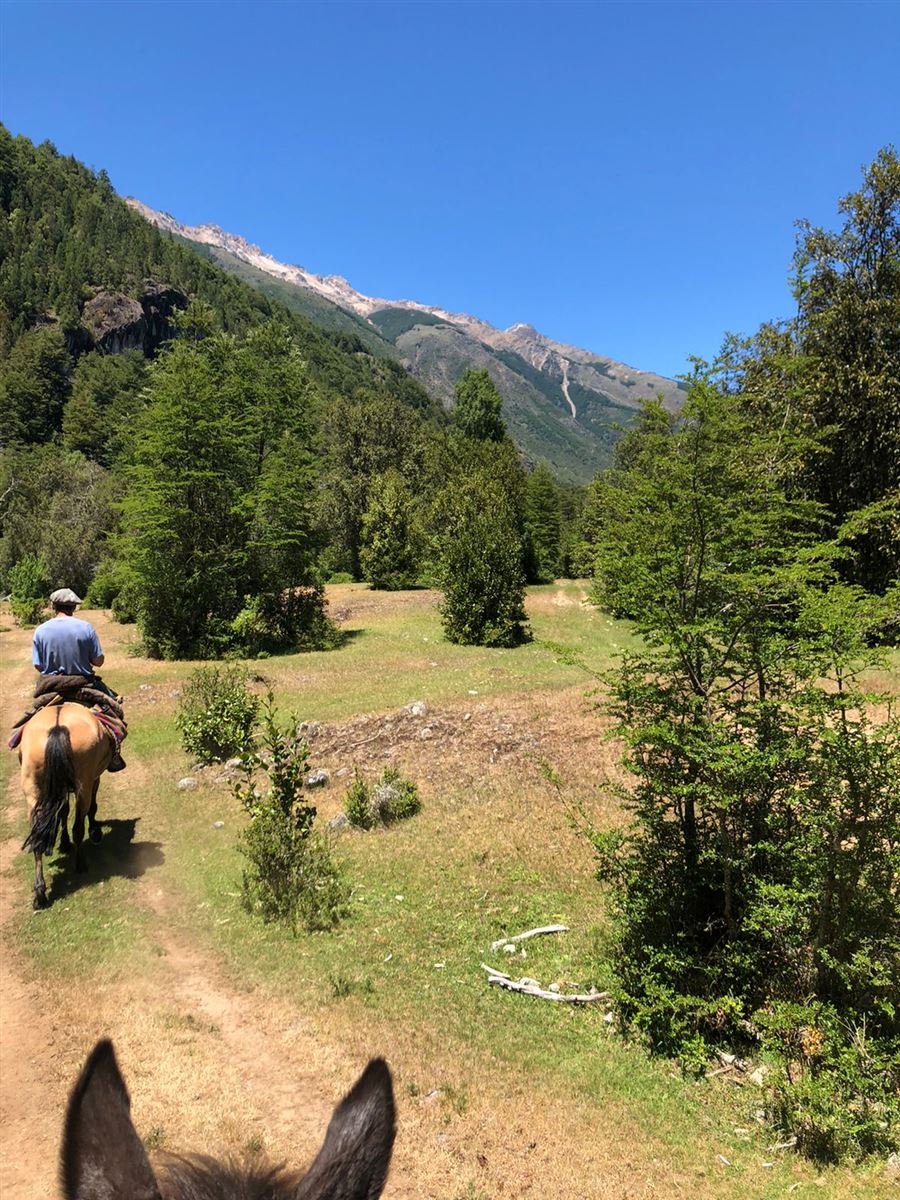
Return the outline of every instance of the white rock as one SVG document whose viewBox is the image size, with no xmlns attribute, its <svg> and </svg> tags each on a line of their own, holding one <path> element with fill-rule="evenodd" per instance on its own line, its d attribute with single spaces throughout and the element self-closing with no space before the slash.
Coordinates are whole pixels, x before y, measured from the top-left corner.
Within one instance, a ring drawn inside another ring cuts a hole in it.
<svg viewBox="0 0 900 1200">
<path fill-rule="evenodd" d="M 426 715 L 428 711 L 428 704 L 423 700 L 418 700 L 406 705 L 403 711 L 409 715 L 417 718 Z"/>
<path fill-rule="evenodd" d="M 428 740 L 433 738 L 433 731 L 431 727 L 425 726 L 419 731 L 419 735 L 420 739 L 424 740 Z"/>
<path fill-rule="evenodd" d="M 235 769 L 240 767 L 242 760 L 238 757 L 232 757 L 227 760 L 224 765 L 226 769 Z"/>
<path fill-rule="evenodd" d="M 181 791 L 185 791 L 193 789 L 197 787 L 197 780 L 192 777 L 185 777 L 177 782 L 177 790 Z"/>
<path fill-rule="evenodd" d="M 222 820 L 218 820 L 212 823 L 212 828 L 217 830 L 223 828 L 225 823 Z"/>
<path fill-rule="evenodd" d="M 305 783 L 306 787 L 311 787 L 322 786 L 328 783 L 330 778 L 330 773 L 326 770 L 321 768 L 312 772 L 306 776 Z"/>
</svg>

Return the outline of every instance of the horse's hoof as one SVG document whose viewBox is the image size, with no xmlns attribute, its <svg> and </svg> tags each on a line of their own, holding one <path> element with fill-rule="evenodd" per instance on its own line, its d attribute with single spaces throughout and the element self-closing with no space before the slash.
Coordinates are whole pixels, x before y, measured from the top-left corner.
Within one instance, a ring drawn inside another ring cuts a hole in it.
<svg viewBox="0 0 900 1200">
<path fill-rule="evenodd" d="M 35 891 L 33 901 L 33 909 L 36 911 L 40 911 L 50 906 L 45 891 Z"/>
<path fill-rule="evenodd" d="M 102 840 L 102 831 L 99 826 L 90 830 L 89 839 L 92 844 L 99 844 Z"/>
</svg>

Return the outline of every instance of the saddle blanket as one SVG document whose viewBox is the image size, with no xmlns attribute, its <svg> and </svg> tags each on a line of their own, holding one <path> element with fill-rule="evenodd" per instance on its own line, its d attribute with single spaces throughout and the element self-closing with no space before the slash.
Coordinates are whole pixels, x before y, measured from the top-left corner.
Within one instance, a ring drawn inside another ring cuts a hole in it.
<svg viewBox="0 0 900 1200">
<path fill-rule="evenodd" d="M 113 741 L 115 750 L 118 751 L 127 734 L 127 725 L 124 718 L 118 716 L 100 702 L 85 708 L 95 717 L 105 732 Z M 50 700 L 49 704 L 45 704 L 28 713 L 14 728 L 8 743 L 9 749 L 16 749 L 20 742 L 24 728 L 30 718 L 44 707 L 48 707 L 65 702 L 67 697 L 59 695 Z"/>
</svg>

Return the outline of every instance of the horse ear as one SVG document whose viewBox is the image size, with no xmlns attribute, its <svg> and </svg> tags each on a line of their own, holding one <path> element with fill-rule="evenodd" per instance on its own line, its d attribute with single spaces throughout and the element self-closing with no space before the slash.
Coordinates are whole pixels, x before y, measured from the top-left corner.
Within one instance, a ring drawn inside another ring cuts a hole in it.
<svg viewBox="0 0 900 1200">
<path fill-rule="evenodd" d="M 383 1059 L 373 1059 L 348 1094 L 335 1109 L 319 1154 L 295 1194 L 295 1200 L 374 1200 L 381 1195 L 387 1175 L 395 1134 L 395 1108 L 390 1071 Z"/>
<path fill-rule="evenodd" d="M 87 1060 L 70 1096 L 64 1131 L 61 1168 L 63 1192 L 67 1200 L 160 1200 L 160 1193 L 143 1146 L 130 1118 L 130 1100 L 110 1041 L 104 1040 L 97 1043 Z"/>
</svg>

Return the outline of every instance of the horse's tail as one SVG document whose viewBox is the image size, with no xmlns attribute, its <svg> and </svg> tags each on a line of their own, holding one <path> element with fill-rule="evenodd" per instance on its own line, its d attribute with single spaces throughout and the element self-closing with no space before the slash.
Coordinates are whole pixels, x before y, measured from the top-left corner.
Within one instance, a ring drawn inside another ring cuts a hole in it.
<svg viewBox="0 0 900 1200">
<path fill-rule="evenodd" d="M 49 731 L 45 745 L 43 772 L 39 800 L 32 814 L 31 829 L 23 844 L 23 849 L 31 848 L 35 855 L 50 854 L 54 847 L 61 814 L 70 793 L 76 791 L 76 779 L 69 731 L 64 725 L 57 725 Z"/>
</svg>

